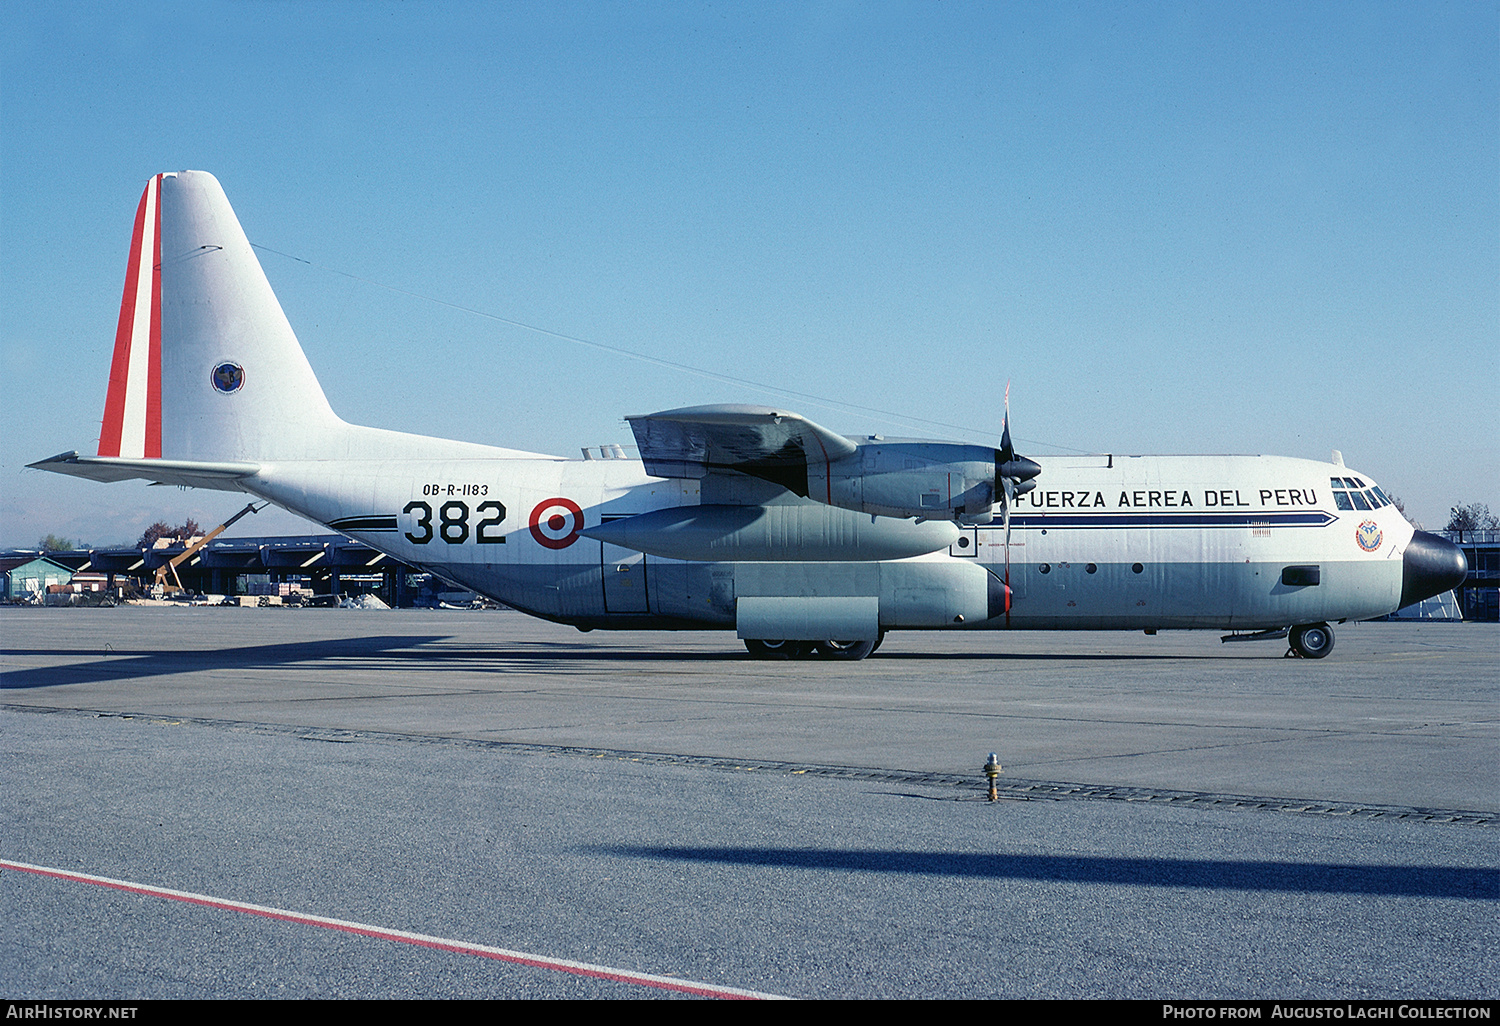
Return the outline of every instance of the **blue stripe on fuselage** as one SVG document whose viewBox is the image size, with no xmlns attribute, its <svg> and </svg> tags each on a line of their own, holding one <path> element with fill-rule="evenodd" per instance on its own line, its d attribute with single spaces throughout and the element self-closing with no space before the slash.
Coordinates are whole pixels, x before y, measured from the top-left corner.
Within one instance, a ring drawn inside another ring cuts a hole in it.
<svg viewBox="0 0 1500 1026">
<path fill-rule="evenodd" d="M 1306 512 L 1192 513 L 1145 513 L 1129 512 L 1090 514 L 1012 514 L 1011 521 L 1013 529 L 1042 528 L 1114 529 L 1147 527 L 1156 528 L 1262 527 L 1323 527 L 1336 522 L 1337 518 L 1323 510 Z M 987 525 L 991 529 L 1001 529 L 1000 521 Z"/>
</svg>

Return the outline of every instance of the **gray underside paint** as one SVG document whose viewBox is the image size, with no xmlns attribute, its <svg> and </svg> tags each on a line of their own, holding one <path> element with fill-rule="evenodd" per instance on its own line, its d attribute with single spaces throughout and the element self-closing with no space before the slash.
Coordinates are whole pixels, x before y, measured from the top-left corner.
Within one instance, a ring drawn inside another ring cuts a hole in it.
<svg viewBox="0 0 1500 1026">
<path fill-rule="evenodd" d="M 638 571 L 646 602 L 626 614 L 606 607 L 605 575 L 614 569 L 597 564 L 531 565 L 451 565 L 441 568 L 445 577 L 539 616 L 594 627 L 633 629 L 651 625 L 707 629 L 735 629 L 739 598 L 863 598 L 876 600 L 879 629 L 1162 629 L 1183 628 L 1257 630 L 1303 623 L 1379 616 L 1394 607 L 1400 592 L 1399 564 L 1365 561 L 1322 563 L 1319 585 L 1295 587 L 1281 583 L 1282 563 L 1172 563 L 1144 566 L 1139 574 L 1128 564 L 1097 564 L 1091 574 L 1085 564 L 1051 564 L 1045 574 L 1037 564 L 1012 564 L 1009 577 L 1014 599 L 1008 616 L 985 617 L 983 574 L 1004 575 L 1004 568 L 952 561 L 873 562 L 836 564 L 698 563 L 645 557 Z M 849 622 L 851 628 L 864 623 L 862 611 Z M 864 637 L 846 630 L 840 637 Z"/>
</svg>

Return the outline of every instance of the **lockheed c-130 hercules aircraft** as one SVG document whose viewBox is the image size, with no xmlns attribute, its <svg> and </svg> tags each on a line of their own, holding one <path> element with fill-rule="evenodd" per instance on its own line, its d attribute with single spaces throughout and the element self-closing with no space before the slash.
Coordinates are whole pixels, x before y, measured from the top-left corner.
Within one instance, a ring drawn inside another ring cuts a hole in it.
<svg viewBox="0 0 1500 1026">
<path fill-rule="evenodd" d="M 999 449 L 949 442 L 842 436 L 789 412 L 754 406 L 706 406 L 628 417 L 642 458 L 577 460 L 347 424 L 334 414 L 216 178 L 185 170 L 150 178 L 137 212 L 97 457 L 68 452 L 30 466 L 105 482 L 129 479 L 250 493 L 522 611 L 581 628 L 734 629 L 753 655 L 857 659 L 869 654 L 889 630 L 1211 628 L 1242 638 L 1290 638 L 1291 653 L 1319 659 L 1333 648 L 1331 623 L 1377 616 L 1457 586 L 1467 571 L 1459 548 L 1412 527 L 1371 479 L 1335 463 L 1262 456 L 1094 456 L 1029 459 L 1014 453 L 1007 424 Z"/>
</svg>

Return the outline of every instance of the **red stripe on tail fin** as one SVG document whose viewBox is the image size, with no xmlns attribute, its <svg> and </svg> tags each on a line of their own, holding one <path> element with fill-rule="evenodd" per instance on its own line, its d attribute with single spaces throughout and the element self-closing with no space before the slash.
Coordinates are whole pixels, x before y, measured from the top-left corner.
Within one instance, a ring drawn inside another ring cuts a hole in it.
<svg viewBox="0 0 1500 1026">
<path fill-rule="evenodd" d="M 143 193 L 136 214 L 113 356 L 98 452 L 98 456 L 120 456 L 126 393 L 129 374 L 130 358 L 141 251 L 143 241 L 148 196 L 156 180 L 152 179 Z"/>
</svg>

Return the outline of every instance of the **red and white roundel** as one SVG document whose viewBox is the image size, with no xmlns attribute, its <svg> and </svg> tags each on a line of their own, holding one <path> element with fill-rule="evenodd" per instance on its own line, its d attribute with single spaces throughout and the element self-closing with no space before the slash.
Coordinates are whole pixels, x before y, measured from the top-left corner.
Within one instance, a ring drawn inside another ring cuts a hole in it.
<svg viewBox="0 0 1500 1026">
<path fill-rule="evenodd" d="M 553 550 L 566 548 L 576 540 L 583 525 L 583 515 L 579 506 L 568 498 L 554 497 L 540 502 L 532 511 L 529 518 L 530 533 L 540 545 Z"/>
</svg>

